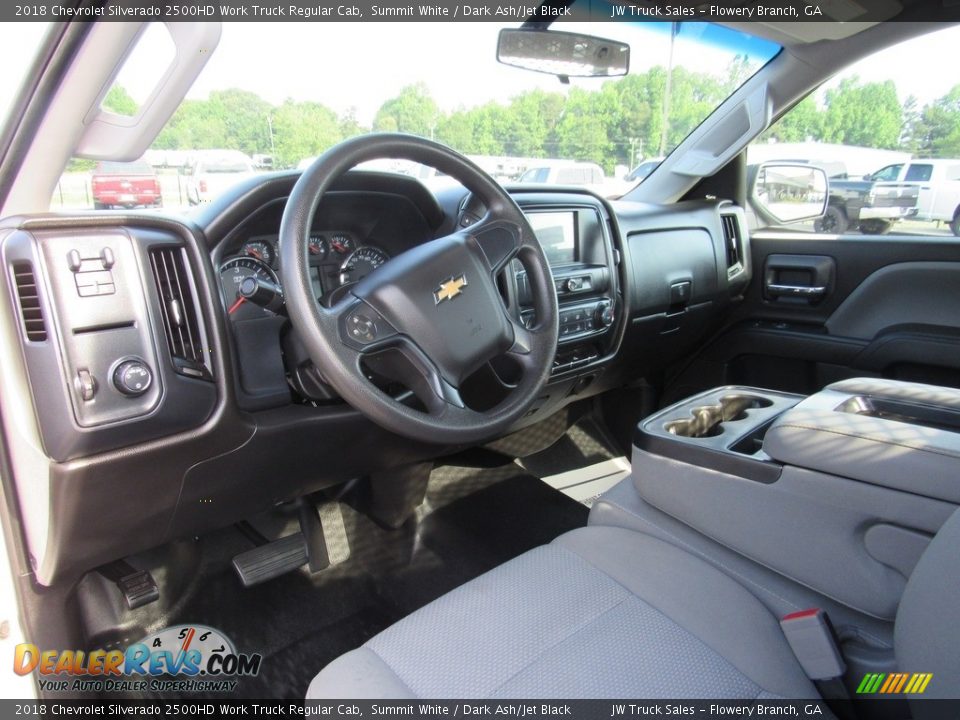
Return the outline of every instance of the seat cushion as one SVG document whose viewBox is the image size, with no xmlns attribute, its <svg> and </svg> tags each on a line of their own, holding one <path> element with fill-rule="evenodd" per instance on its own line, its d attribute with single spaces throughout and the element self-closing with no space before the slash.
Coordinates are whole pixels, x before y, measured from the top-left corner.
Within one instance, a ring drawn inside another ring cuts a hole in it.
<svg viewBox="0 0 960 720">
<path fill-rule="evenodd" d="M 567 533 L 549 545 L 532 550 L 436 600 L 377 635 L 360 648 L 333 661 L 312 681 L 307 698 L 568 698 L 819 698 L 785 641 L 776 618 L 743 587 L 702 560 L 660 540 L 627 529 L 593 526 Z"/>
</svg>

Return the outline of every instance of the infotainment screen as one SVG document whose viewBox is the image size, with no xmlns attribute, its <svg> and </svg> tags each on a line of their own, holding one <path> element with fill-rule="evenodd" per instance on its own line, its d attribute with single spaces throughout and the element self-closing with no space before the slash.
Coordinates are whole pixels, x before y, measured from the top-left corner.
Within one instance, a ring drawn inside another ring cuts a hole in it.
<svg viewBox="0 0 960 720">
<path fill-rule="evenodd" d="M 577 224 L 575 211 L 563 211 L 561 212 L 530 212 L 527 217 L 551 265 L 556 265 L 575 262 L 577 258 Z"/>
</svg>

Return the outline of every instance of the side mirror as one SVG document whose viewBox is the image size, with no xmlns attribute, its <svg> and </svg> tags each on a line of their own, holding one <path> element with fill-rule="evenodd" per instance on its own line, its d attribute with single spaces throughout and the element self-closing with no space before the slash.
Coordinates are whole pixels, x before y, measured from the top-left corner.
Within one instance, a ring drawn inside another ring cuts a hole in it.
<svg viewBox="0 0 960 720">
<path fill-rule="evenodd" d="M 626 75 L 629 70 L 630 47 L 624 43 L 584 34 L 534 29 L 502 29 L 499 34 L 497 58 L 500 63 L 533 71 L 556 75 L 562 78 L 575 77 L 609 77 Z"/>
<path fill-rule="evenodd" d="M 826 211 L 828 199 L 828 181 L 826 173 L 822 168 L 805 164 L 764 163 L 757 168 L 751 188 L 750 196 L 753 204 L 761 213 L 782 224 L 788 224 L 821 217 Z"/>
</svg>

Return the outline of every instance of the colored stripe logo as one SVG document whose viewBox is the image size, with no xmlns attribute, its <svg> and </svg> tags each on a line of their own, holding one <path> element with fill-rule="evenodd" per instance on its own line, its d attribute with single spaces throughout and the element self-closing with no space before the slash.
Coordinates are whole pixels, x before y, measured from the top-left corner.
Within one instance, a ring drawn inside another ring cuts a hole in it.
<svg viewBox="0 0 960 720">
<path fill-rule="evenodd" d="M 856 690 L 856 694 L 923 694 L 933 677 L 933 673 L 868 673 L 863 678 Z"/>
</svg>

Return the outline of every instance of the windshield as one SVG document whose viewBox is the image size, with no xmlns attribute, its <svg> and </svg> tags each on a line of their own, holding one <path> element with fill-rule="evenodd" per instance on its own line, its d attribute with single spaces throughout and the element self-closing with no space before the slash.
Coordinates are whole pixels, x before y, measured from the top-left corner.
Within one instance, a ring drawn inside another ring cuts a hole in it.
<svg viewBox="0 0 960 720">
<path fill-rule="evenodd" d="M 603 195 L 617 197 L 645 178 L 630 172 L 644 161 L 665 156 L 739 86 L 781 49 L 775 44 L 707 23 L 563 23 L 562 31 L 590 32 L 630 45 L 630 74 L 619 78 L 572 78 L 565 84 L 555 76 L 509 67 L 496 62 L 497 37 L 502 26 L 494 23 L 227 23 L 219 46 L 188 95 L 144 157 L 159 172 L 165 209 L 206 204 L 251 173 L 303 167 L 340 140 L 372 131 L 404 132 L 438 140 L 465 154 L 501 182 L 531 182 L 587 186 Z M 127 109 L 146 99 L 152 89 L 135 66 L 125 67 L 104 106 Z M 91 200 L 86 163 L 75 162 L 64 176 L 53 205 L 82 207 Z M 365 167 L 414 175 L 434 190 L 452 184 L 452 178 L 386 159 Z M 203 161 L 202 154 L 229 150 L 236 154 L 228 160 Z M 140 44 L 157 42 L 146 34 Z M 139 56 L 150 61 L 149 48 Z"/>
</svg>

